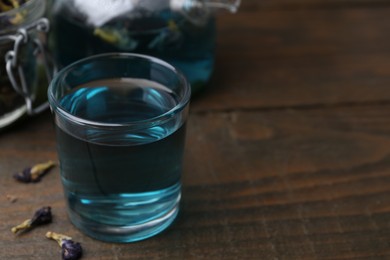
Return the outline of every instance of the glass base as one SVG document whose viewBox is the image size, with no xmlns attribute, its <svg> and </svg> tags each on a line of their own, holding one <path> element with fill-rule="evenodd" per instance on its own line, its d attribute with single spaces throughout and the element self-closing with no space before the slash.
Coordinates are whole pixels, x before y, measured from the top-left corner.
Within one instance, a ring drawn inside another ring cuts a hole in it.
<svg viewBox="0 0 390 260">
<path fill-rule="evenodd" d="M 86 220 L 82 218 L 72 210 L 68 209 L 69 216 L 72 223 L 85 234 L 91 237 L 102 241 L 124 243 L 133 242 L 146 239 L 160 233 L 166 229 L 172 224 L 179 212 L 179 198 L 176 205 L 169 211 L 155 219 L 139 224 L 133 225 L 113 226 L 91 221 L 90 219 Z"/>
</svg>

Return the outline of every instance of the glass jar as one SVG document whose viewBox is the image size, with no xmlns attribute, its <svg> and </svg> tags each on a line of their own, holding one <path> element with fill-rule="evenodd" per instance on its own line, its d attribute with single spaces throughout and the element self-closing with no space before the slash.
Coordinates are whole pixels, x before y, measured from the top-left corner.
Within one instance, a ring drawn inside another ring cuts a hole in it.
<svg viewBox="0 0 390 260">
<path fill-rule="evenodd" d="M 56 60 L 59 66 L 64 66 L 89 55 L 107 52 L 131 52 L 145 54 L 160 58 L 180 69 L 191 83 L 193 93 L 201 88 L 209 79 L 213 70 L 214 62 L 215 34 L 216 33 L 214 11 L 218 9 L 227 9 L 235 13 L 239 5 L 240 0 L 55 0 L 52 7 L 53 23 L 54 48 Z"/>
<path fill-rule="evenodd" d="M 31 115 L 39 113 L 48 107 L 46 100 L 47 81 L 44 83 L 39 75 L 45 74 L 50 81 L 50 73 L 46 66 L 44 66 L 47 62 L 44 42 L 46 34 L 49 29 L 49 21 L 44 16 L 46 4 L 45 0 L 28 0 L 19 7 L 0 13 L 0 130 L 16 122 L 25 115 Z"/>
</svg>

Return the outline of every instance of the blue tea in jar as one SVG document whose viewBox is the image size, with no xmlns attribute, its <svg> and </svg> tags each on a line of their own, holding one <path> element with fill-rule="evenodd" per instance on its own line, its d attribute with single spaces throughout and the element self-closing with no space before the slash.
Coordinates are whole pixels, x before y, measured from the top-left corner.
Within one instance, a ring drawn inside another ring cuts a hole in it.
<svg viewBox="0 0 390 260">
<path fill-rule="evenodd" d="M 108 52 L 129 52 L 146 54 L 160 58 L 180 69 L 191 83 L 192 90 L 196 91 L 206 84 L 212 73 L 214 65 L 215 30 L 215 19 L 206 9 L 193 15 L 193 8 L 188 6 L 188 1 L 175 1 L 171 0 L 157 1 L 144 0 L 140 1 L 102 1 L 74 0 L 72 1 L 55 1 L 53 9 L 53 26 L 56 58 L 60 66 L 65 66 L 77 60 L 93 54 Z M 186 7 L 190 11 L 184 11 Z"/>
</svg>

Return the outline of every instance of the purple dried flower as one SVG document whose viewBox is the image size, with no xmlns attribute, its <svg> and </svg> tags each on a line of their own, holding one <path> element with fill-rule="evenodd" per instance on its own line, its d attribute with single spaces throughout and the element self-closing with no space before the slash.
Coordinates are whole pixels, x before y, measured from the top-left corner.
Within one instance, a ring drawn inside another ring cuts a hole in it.
<svg viewBox="0 0 390 260">
<path fill-rule="evenodd" d="M 13 176 L 17 181 L 26 183 L 35 182 L 39 182 L 44 175 L 53 167 L 56 165 L 53 161 L 49 161 L 45 163 L 36 164 L 35 166 L 31 167 L 25 168 L 22 172 L 14 174 L 14 176 Z"/>
<path fill-rule="evenodd" d="M 50 239 L 56 240 L 59 245 L 61 246 L 62 250 L 62 258 L 65 260 L 76 260 L 81 258 L 82 256 L 82 248 L 79 242 L 74 242 L 71 237 L 53 232 L 48 232 L 46 233 L 46 237 Z"/>
<path fill-rule="evenodd" d="M 36 211 L 32 219 L 31 220 L 31 225 L 34 226 L 50 223 L 52 220 L 51 207 L 42 207 L 42 208 Z"/>
<path fill-rule="evenodd" d="M 80 243 L 72 241 L 73 240 L 64 240 L 61 247 L 62 247 L 62 258 L 65 260 L 70 260 L 77 259 L 81 258 L 82 254 L 82 248 L 80 244 Z"/>
<path fill-rule="evenodd" d="M 43 207 L 41 208 L 35 212 L 32 218 L 26 220 L 20 224 L 12 228 L 11 231 L 16 234 L 19 230 L 28 230 L 34 227 L 45 224 L 50 223 L 52 220 L 51 207 Z"/>
<path fill-rule="evenodd" d="M 13 175 L 15 179 L 21 182 L 27 183 L 32 182 L 31 171 L 31 167 L 27 168 L 25 168 L 22 172 L 18 173 L 17 173 Z"/>
</svg>

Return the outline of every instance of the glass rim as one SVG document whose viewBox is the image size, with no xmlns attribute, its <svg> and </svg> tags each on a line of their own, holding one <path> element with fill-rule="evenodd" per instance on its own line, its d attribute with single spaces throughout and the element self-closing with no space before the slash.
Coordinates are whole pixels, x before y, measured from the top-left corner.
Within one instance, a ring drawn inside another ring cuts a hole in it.
<svg viewBox="0 0 390 260">
<path fill-rule="evenodd" d="M 52 111 L 57 112 L 69 120 L 73 123 L 89 127 L 102 128 L 111 128 L 115 127 L 116 129 L 123 128 L 131 128 L 131 127 L 156 125 L 160 124 L 178 112 L 182 111 L 190 101 L 191 93 L 191 88 L 189 83 L 182 72 L 170 64 L 158 58 L 152 56 L 133 53 L 123 53 L 119 52 L 117 53 L 106 53 L 94 55 L 81 59 L 66 66 L 58 72 L 50 83 L 48 89 L 48 100 Z M 54 95 L 54 89 L 57 84 L 65 78 L 72 69 L 82 64 L 86 64 L 95 60 L 103 58 L 115 58 L 113 57 L 132 58 L 137 58 L 157 64 L 166 68 L 173 72 L 178 78 L 184 90 L 183 96 L 179 99 L 177 104 L 167 111 L 157 116 L 142 120 L 138 120 L 130 122 L 120 123 L 109 123 L 90 120 L 79 117 L 71 114 L 61 105 L 59 101 Z"/>
</svg>

